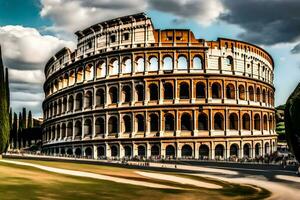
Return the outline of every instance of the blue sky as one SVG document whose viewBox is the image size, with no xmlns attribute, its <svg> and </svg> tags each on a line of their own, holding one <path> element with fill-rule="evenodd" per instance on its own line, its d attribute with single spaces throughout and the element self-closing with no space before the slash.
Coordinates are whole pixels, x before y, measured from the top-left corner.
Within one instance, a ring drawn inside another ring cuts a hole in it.
<svg viewBox="0 0 300 200">
<path fill-rule="evenodd" d="M 300 1 L 292 0 L 245 0 L 241 1 L 227 0 L 167 0 L 116 0 L 112 1 L 106 0 L 0 0 L 0 43 L 3 49 L 3 57 L 6 66 L 10 69 L 12 105 L 15 112 L 20 112 L 22 105 L 32 110 L 35 116 L 41 116 L 41 104 L 44 97 L 42 87 L 44 79 L 43 74 L 44 64 L 52 54 L 64 46 L 75 48 L 76 39 L 73 33 L 77 30 L 81 29 L 100 21 L 115 17 L 144 11 L 151 17 L 155 27 L 160 29 L 175 28 L 182 28 L 191 29 L 197 37 L 209 40 L 216 40 L 219 36 L 247 41 L 263 47 L 271 54 L 275 61 L 275 71 L 276 105 L 284 104 L 288 96 L 300 81 L 300 13 Z M 251 13 L 251 9 L 256 11 Z"/>
</svg>

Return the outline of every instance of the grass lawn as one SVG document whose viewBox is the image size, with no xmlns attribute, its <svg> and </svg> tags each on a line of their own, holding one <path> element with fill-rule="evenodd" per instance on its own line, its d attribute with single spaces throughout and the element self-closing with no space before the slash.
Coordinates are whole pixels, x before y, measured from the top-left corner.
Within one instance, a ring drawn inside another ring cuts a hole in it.
<svg viewBox="0 0 300 200">
<path fill-rule="evenodd" d="M 163 173 L 217 184 L 223 186 L 223 189 L 207 189 L 201 188 L 191 185 L 183 185 L 178 183 L 148 178 L 135 173 L 138 169 L 133 169 L 100 165 L 81 164 L 65 162 L 39 161 L 32 160 L 18 160 L 16 161 L 28 162 L 41 165 L 60 168 L 89 172 L 123 178 L 161 184 L 183 188 L 182 190 L 168 189 L 158 189 L 113 182 L 109 181 L 65 175 L 45 171 L 31 167 L 17 165 L 0 162 L 0 200 L 13 199 L 68 199 L 72 200 L 79 199 L 120 199 L 124 200 L 129 199 L 153 199 L 157 200 L 162 199 L 178 199 L 182 200 L 191 199 L 262 199 L 267 197 L 271 194 L 263 189 L 254 188 L 250 186 L 231 184 L 209 179 L 202 178 L 185 174 L 167 172 L 147 171 L 154 173 Z"/>
</svg>

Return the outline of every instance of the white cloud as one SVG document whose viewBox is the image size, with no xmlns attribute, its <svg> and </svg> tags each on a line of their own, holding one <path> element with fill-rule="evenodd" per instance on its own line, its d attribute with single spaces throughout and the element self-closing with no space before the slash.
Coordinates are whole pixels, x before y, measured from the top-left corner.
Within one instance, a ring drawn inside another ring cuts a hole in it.
<svg viewBox="0 0 300 200">
<path fill-rule="evenodd" d="M 21 70 L 9 69 L 9 71 L 10 81 L 14 83 L 27 83 L 40 84 L 42 85 L 45 79 L 44 73 L 40 70 Z"/>
</svg>

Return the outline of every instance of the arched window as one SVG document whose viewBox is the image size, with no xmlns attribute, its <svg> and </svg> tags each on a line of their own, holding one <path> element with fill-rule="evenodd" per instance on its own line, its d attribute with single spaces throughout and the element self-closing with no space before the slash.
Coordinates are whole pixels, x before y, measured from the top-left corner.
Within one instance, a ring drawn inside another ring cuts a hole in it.
<svg viewBox="0 0 300 200">
<path fill-rule="evenodd" d="M 92 64 L 89 64 L 85 66 L 85 80 L 90 81 L 88 80 L 93 80 L 94 76 L 94 69 Z"/>
<path fill-rule="evenodd" d="M 238 157 L 239 153 L 238 154 L 239 148 L 237 144 L 232 144 L 230 147 L 230 156 L 234 156 Z"/>
<path fill-rule="evenodd" d="M 136 64 L 136 68 L 137 72 L 143 72 L 145 70 L 144 65 L 145 67 L 144 58 L 141 58 L 141 57 L 137 59 Z"/>
<path fill-rule="evenodd" d="M 101 117 L 100 117 L 96 119 L 95 124 L 95 131 L 96 135 L 104 135 L 105 133 L 105 123 L 103 118 Z"/>
<path fill-rule="evenodd" d="M 260 102 L 261 101 L 261 97 L 260 88 L 257 88 L 256 93 L 256 101 Z"/>
<path fill-rule="evenodd" d="M 246 130 L 250 130 L 250 118 L 249 114 L 245 113 L 242 118 L 242 129 Z"/>
<path fill-rule="evenodd" d="M 186 113 L 184 113 L 181 117 L 181 130 L 185 130 L 192 131 L 192 122 L 190 114 Z"/>
<path fill-rule="evenodd" d="M 75 136 L 82 136 L 82 125 L 81 121 L 76 121 L 75 126 Z"/>
<path fill-rule="evenodd" d="M 239 99 L 241 100 L 245 100 L 245 90 L 243 85 L 239 85 L 238 89 L 239 91 Z"/>
<path fill-rule="evenodd" d="M 116 34 L 112 34 L 111 36 L 110 34 L 110 43 L 115 43 L 117 40 L 117 35 Z"/>
<path fill-rule="evenodd" d="M 64 114 L 67 110 L 67 99 L 65 96 L 63 99 L 63 106 L 62 111 Z"/>
<path fill-rule="evenodd" d="M 85 95 L 85 108 L 91 108 L 93 103 L 92 100 L 93 102 L 93 96 L 91 91 L 87 91 Z"/>
<path fill-rule="evenodd" d="M 97 66 L 96 69 L 96 77 L 98 78 L 107 76 L 106 75 L 106 63 L 104 61 L 100 61 Z"/>
<path fill-rule="evenodd" d="M 155 84 L 153 83 L 149 85 L 150 96 L 150 100 L 158 100 L 158 86 Z"/>
<path fill-rule="evenodd" d="M 215 148 L 215 157 L 218 158 L 223 158 L 224 156 L 224 146 L 220 144 L 218 144 Z"/>
<path fill-rule="evenodd" d="M 110 100 L 111 104 L 118 103 L 118 89 L 115 87 L 111 87 L 109 90 L 110 98 L 111 102 Z"/>
<path fill-rule="evenodd" d="M 150 130 L 151 132 L 158 131 L 158 127 L 159 123 L 158 116 L 155 114 L 151 114 L 150 117 Z"/>
<path fill-rule="evenodd" d="M 250 101 L 254 101 L 254 90 L 252 86 L 249 86 L 248 89 L 249 95 L 249 99 Z"/>
<path fill-rule="evenodd" d="M 165 131 L 174 131 L 174 116 L 172 114 L 168 113 L 169 114 L 165 114 Z"/>
<path fill-rule="evenodd" d="M 203 69 L 202 63 L 202 59 L 198 56 L 195 56 L 193 59 L 193 69 Z"/>
<path fill-rule="evenodd" d="M 273 129 L 273 117 L 271 116 L 269 116 L 269 130 L 272 131 Z"/>
<path fill-rule="evenodd" d="M 63 88 L 69 87 L 68 86 L 68 82 L 69 78 L 68 73 L 65 73 L 63 81 Z"/>
<path fill-rule="evenodd" d="M 173 97 L 173 85 L 170 83 L 165 83 L 164 86 L 164 99 L 173 99 L 174 95 Z"/>
<path fill-rule="evenodd" d="M 61 99 L 59 99 L 58 104 L 58 114 L 59 116 L 62 112 L 62 103 Z"/>
<path fill-rule="evenodd" d="M 175 150 L 174 146 L 170 145 L 169 144 L 166 148 L 166 157 L 169 158 L 169 157 L 174 158 L 175 156 Z"/>
<path fill-rule="evenodd" d="M 92 135 L 92 123 L 90 119 L 86 119 L 84 123 L 84 134 L 85 136 L 90 135 Z"/>
<path fill-rule="evenodd" d="M 67 125 L 67 137 L 72 137 L 73 135 L 73 123 L 71 122 L 70 121 Z"/>
<path fill-rule="evenodd" d="M 123 118 L 124 126 L 125 129 L 124 132 L 129 133 L 133 130 L 132 129 L 131 117 L 127 115 L 126 114 Z"/>
<path fill-rule="evenodd" d="M 229 99 L 235 99 L 235 88 L 233 84 L 228 84 L 226 87 L 226 98 Z"/>
<path fill-rule="evenodd" d="M 105 94 L 103 89 L 98 89 L 96 92 L 96 105 L 99 106 L 100 106 L 104 105 L 105 95 L 104 97 Z"/>
<path fill-rule="evenodd" d="M 199 153 L 200 159 L 208 159 L 209 155 L 209 147 L 207 145 L 203 144 L 202 144 L 199 149 Z"/>
<path fill-rule="evenodd" d="M 268 130 L 268 119 L 266 115 L 264 115 L 263 118 L 263 128 L 264 130 Z"/>
<path fill-rule="evenodd" d="M 126 157 L 130 158 L 132 155 L 132 151 L 130 146 L 126 146 L 124 147 L 125 157 Z"/>
<path fill-rule="evenodd" d="M 75 110 L 82 110 L 83 104 L 83 100 L 82 93 L 78 93 L 76 96 L 76 105 L 74 106 L 76 106 Z"/>
<path fill-rule="evenodd" d="M 160 150 L 158 146 L 159 145 L 153 145 L 151 148 L 151 156 L 159 156 L 160 154 Z"/>
<path fill-rule="evenodd" d="M 138 156 L 143 157 L 147 156 L 146 155 L 146 150 L 145 146 L 141 145 L 139 145 L 138 148 Z"/>
<path fill-rule="evenodd" d="M 114 145 L 115 146 L 111 146 L 111 157 L 118 157 L 119 154 L 118 147 Z"/>
<path fill-rule="evenodd" d="M 76 148 L 75 151 L 75 155 L 76 157 L 80 157 L 82 155 L 82 151 L 81 148 Z"/>
<path fill-rule="evenodd" d="M 213 83 L 212 86 L 212 98 L 221 98 L 221 87 L 219 83 Z"/>
<path fill-rule="evenodd" d="M 243 153 L 244 155 L 242 156 L 249 158 L 251 154 L 250 153 L 250 148 L 251 150 L 250 146 L 251 148 L 250 144 L 244 144 L 243 149 Z"/>
<path fill-rule="evenodd" d="M 57 114 L 57 102 L 54 102 L 54 113 L 53 113 L 55 117 Z"/>
<path fill-rule="evenodd" d="M 266 103 L 266 92 L 264 88 L 262 93 L 263 103 Z"/>
<path fill-rule="evenodd" d="M 196 85 L 196 98 L 205 98 L 206 95 L 204 94 L 206 94 L 205 89 L 205 84 L 202 82 L 198 82 Z"/>
<path fill-rule="evenodd" d="M 260 156 L 261 152 L 260 154 L 261 151 L 260 150 L 261 148 L 259 143 L 258 142 L 255 146 L 255 156 Z"/>
<path fill-rule="evenodd" d="M 66 136 L 66 125 L 64 122 L 62 125 L 62 132 L 61 130 L 62 134 L 61 137 L 63 140 Z"/>
<path fill-rule="evenodd" d="M 178 61 L 178 69 L 188 69 L 188 65 L 187 60 L 185 56 L 179 56 Z"/>
<path fill-rule="evenodd" d="M 122 73 L 131 73 L 132 69 L 132 62 L 130 58 L 126 58 L 123 60 L 123 64 Z"/>
<path fill-rule="evenodd" d="M 88 158 L 92 158 L 93 154 L 92 152 L 92 148 L 91 147 L 87 147 L 85 150 L 85 156 Z"/>
<path fill-rule="evenodd" d="M 74 71 L 71 71 L 69 77 L 68 85 L 70 86 L 75 84 L 75 75 Z"/>
<path fill-rule="evenodd" d="M 184 157 L 192 157 L 193 153 L 192 147 L 189 145 L 185 145 L 183 146 L 182 147 L 181 152 L 181 156 Z"/>
<path fill-rule="evenodd" d="M 208 118 L 206 114 L 204 113 L 200 113 L 198 116 L 198 130 L 208 130 Z"/>
<path fill-rule="evenodd" d="M 150 63 L 149 67 L 149 71 L 157 71 L 158 69 L 158 59 L 155 57 L 151 57 L 149 61 Z"/>
<path fill-rule="evenodd" d="M 60 135 L 61 131 L 60 126 L 58 123 L 56 131 L 56 137 L 54 138 L 58 139 L 62 137 Z"/>
<path fill-rule="evenodd" d="M 265 145 L 265 153 L 266 155 L 270 154 L 270 146 L 268 142 L 266 142 Z"/>
<path fill-rule="evenodd" d="M 77 69 L 76 78 L 76 82 L 78 83 L 83 82 L 83 71 L 82 67 L 81 67 Z"/>
<path fill-rule="evenodd" d="M 254 119 L 254 129 L 256 130 L 260 130 L 261 128 L 259 127 L 261 127 L 260 123 L 261 125 L 260 121 L 260 117 L 259 114 L 255 114 Z"/>
<path fill-rule="evenodd" d="M 105 147 L 104 146 L 100 146 L 97 148 L 97 152 L 98 158 L 102 158 L 105 157 Z"/>
<path fill-rule="evenodd" d="M 118 121 L 117 117 L 113 116 L 112 115 L 109 119 L 108 126 L 108 130 L 109 134 L 114 134 L 118 132 Z"/>
<path fill-rule="evenodd" d="M 144 101 L 144 86 L 140 84 L 136 86 L 137 100 L 140 101 Z"/>
<path fill-rule="evenodd" d="M 217 130 L 224 130 L 224 119 L 222 114 L 220 113 L 216 113 L 214 116 L 214 129 Z"/>
<path fill-rule="evenodd" d="M 136 117 L 137 121 L 137 131 L 140 132 L 144 132 L 145 126 L 144 120 L 144 116 L 140 114 L 139 113 Z"/>
<path fill-rule="evenodd" d="M 189 99 L 190 97 L 189 84 L 185 82 L 182 82 L 180 85 L 180 99 Z"/>
<path fill-rule="evenodd" d="M 232 70 L 233 70 L 233 58 L 231 56 L 227 56 L 226 59 L 226 63 L 229 67 L 230 65 Z"/>
<path fill-rule="evenodd" d="M 119 72 L 119 63 L 117 59 L 113 59 L 115 60 L 112 60 L 110 68 L 110 73 L 109 71 L 110 75 L 117 75 Z"/>
<path fill-rule="evenodd" d="M 127 85 L 125 85 L 124 87 L 123 85 L 122 91 L 123 95 L 123 99 L 125 103 L 131 102 L 131 87 Z"/>
<path fill-rule="evenodd" d="M 232 130 L 238 130 L 238 118 L 237 114 L 233 113 L 232 112 L 229 116 L 229 128 Z"/>
<path fill-rule="evenodd" d="M 163 70 L 173 70 L 173 61 L 172 57 L 168 56 L 165 56 L 163 60 Z"/>
</svg>

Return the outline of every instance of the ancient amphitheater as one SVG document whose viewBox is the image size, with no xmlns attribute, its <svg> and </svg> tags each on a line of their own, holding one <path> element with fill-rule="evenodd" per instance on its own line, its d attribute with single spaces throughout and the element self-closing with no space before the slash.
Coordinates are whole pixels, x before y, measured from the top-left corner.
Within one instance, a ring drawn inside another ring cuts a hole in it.
<svg viewBox="0 0 300 200">
<path fill-rule="evenodd" d="M 208 41 L 196 38 L 190 30 L 179 29 L 155 30 L 150 18 L 141 13 L 99 23 L 76 33 L 78 40 L 77 48 L 73 52 L 65 48 L 56 53 L 47 63 L 45 67 L 46 80 L 44 85 L 45 97 L 43 104 L 44 116 L 43 133 L 43 148 L 46 153 L 52 155 L 72 155 L 90 157 L 97 159 L 132 157 L 203 159 L 221 159 L 263 156 L 276 150 L 277 138 L 274 128 L 274 65 L 272 57 L 262 48 L 242 41 L 220 38 L 215 41 Z"/>
</svg>

